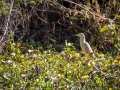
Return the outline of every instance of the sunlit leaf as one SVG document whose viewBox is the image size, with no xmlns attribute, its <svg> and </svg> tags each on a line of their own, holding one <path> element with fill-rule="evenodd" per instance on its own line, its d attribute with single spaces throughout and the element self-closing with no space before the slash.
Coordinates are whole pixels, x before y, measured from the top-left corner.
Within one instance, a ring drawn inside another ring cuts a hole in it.
<svg viewBox="0 0 120 90">
<path fill-rule="evenodd" d="M 110 28 L 106 25 L 104 26 L 100 29 L 100 31 L 101 33 L 106 31 Z"/>
<path fill-rule="evenodd" d="M 120 15 L 115 14 L 114 16 L 119 19 L 120 19 Z"/>
<path fill-rule="evenodd" d="M 3 76 L 5 79 L 10 80 L 10 79 L 6 73 L 4 73 Z"/>
<path fill-rule="evenodd" d="M 81 77 L 84 79 L 88 79 L 90 77 L 87 75 Z"/>
<path fill-rule="evenodd" d="M 109 88 L 109 90 L 113 90 L 113 88 Z"/>
</svg>

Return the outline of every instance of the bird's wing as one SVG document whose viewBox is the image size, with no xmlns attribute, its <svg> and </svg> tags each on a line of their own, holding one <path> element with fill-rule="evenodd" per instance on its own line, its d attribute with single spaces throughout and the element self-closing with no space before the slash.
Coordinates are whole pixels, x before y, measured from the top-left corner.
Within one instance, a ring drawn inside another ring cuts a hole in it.
<svg viewBox="0 0 120 90">
<path fill-rule="evenodd" d="M 94 52 L 93 51 L 90 45 L 86 42 L 85 41 L 83 48 L 84 46 L 84 51 L 86 54 L 90 54 Z"/>
</svg>

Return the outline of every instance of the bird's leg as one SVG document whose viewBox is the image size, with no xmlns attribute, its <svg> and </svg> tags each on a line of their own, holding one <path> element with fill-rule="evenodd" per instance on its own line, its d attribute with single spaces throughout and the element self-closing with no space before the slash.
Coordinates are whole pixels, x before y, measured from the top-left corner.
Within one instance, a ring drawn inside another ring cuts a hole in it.
<svg viewBox="0 0 120 90">
<path fill-rule="evenodd" d="M 93 67 L 95 70 L 99 71 L 98 67 L 96 67 L 94 62 L 91 60 L 89 62 Z"/>
<path fill-rule="evenodd" d="M 96 66 L 94 61 L 90 59 L 93 59 L 97 60 L 96 59 L 95 54 L 94 56 L 93 52 L 91 55 L 87 55 L 89 56 L 90 60 L 88 63 L 89 64 L 96 70 L 99 71 L 98 67 Z M 92 56 L 92 57 L 91 58 L 91 56 Z"/>
</svg>

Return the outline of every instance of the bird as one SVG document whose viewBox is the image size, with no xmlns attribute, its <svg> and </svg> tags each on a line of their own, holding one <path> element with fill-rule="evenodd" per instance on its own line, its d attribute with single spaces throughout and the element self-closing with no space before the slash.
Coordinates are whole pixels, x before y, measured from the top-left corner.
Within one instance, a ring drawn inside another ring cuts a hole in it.
<svg viewBox="0 0 120 90">
<path fill-rule="evenodd" d="M 95 59 L 96 59 L 96 58 L 90 45 L 87 41 L 86 42 L 85 35 L 83 33 L 79 33 L 72 36 L 76 36 L 80 37 L 80 46 L 82 50 L 86 55 L 91 57 Z M 93 61 L 88 62 L 97 70 L 99 70 L 95 65 Z"/>
<path fill-rule="evenodd" d="M 85 54 L 90 56 L 94 58 L 95 58 L 95 56 L 92 49 L 90 45 L 85 39 L 85 35 L 82 33 L 77 34 L 73 35 L 76 36 L 80 37 L 80 46 L 82 50 Z"/>
</svg>

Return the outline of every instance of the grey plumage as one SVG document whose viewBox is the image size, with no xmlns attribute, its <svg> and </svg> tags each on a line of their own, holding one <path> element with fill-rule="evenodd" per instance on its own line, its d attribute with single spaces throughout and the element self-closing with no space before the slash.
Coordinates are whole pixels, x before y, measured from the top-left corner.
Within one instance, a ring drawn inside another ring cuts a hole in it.
<svg viewBox="0 0 120 90">
<path fill-rule="evenodd" d="M 73 35 L 76 36 L 80 37 L 80 46 L 82 50 L 85 54 L 90 56 L 95 57 L 95 54 L 94 56 L 93 51 L 91 47 L 87 41 L 86 43 L 85 36 L 83 33 L 80 33 L 78 34 Z"/>
<path fill-rule="evenodd" d="M 87 41 L 86 43 L 85 36 L 83 33 L 80 33 L 78 34 L 73 35 L 76 36 L 80 37 L 80 46 L 82 50 L 85 54 L 90 56 L 94 58 L 95 60 L 96 58 L 91 47 Z M 100 70 L 95 66 L 93 61 L 89 61 L 89 62 L 96 70 Z"/>
</svg>

